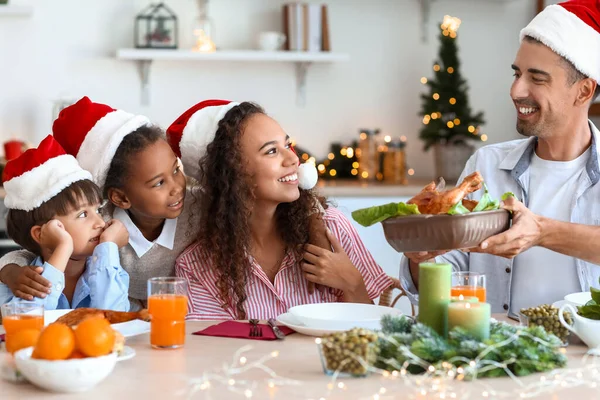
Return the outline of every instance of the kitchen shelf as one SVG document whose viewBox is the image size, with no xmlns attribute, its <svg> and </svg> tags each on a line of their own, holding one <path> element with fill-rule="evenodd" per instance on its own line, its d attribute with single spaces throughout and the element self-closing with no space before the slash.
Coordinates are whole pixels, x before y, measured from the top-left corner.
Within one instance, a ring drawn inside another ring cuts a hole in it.
<svg viewBox="0 0 600 400">
<path fill-rule="evenodd" d="M 321 64 L 344 62 L 349 60 L 349 55 L 345 54 L 325 52 L 312 52 L 278 51 L 271 52 L 252 50 L 242 50 L 218 51 L 211 53 L 202 53 L 189 50 L 129 49 L 118 49 L 117 54 L 117 59 L 136 62 L 139 68 L 142 87 L 142 103 L 148 106 L 150 95 L 150 71 L 153 61 L 197 61 L 244 62 L 273 62 L 294 63 L 297 81 L 297 103 L 304 106 L 306 97 L 306 78 L 308 67 L 314 63 Z"/>
<path fill-rule="evenodd" d="M 9 17 L 25 17 L 33 15 L 33 7 L 24 5 L 12 5 L 8 4 L 6 5 L 0 5 L 0 17 L 6 16 Z"/>
</svg>

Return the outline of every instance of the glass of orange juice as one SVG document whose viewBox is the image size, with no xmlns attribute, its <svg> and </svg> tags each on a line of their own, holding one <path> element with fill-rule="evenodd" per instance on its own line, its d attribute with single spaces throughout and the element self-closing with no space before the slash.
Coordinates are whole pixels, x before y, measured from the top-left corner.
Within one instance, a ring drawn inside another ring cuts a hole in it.
<svg viewBox="0 0 600 400">
<path fill-rule="evenodd" d="M 183 278 L 173 277 L 156 277 L 148 280 L 148 309 L 151 320 L 150 342 L 152 347 L 162 349 L 169 349 L 183 347 L 185 340 L 185 319 L 187 312 L 187 280 Z"/>
<path fill-rule="evenodd" d="M 8 303 L 1 306 L 2 321 L 6 334 L 5 340 L 7 348 L 10 348 L 10 344 L 13 335 L 20 331 L 27 329 L 34 329 L 40 331 L 44 328 L 44 309 L 43 305 L 34 302 L 20 301 L 21 302 Z"/>
<path fill-rule="evenodd" d="M 458 296 L 462 295 L 465 297 L 477 297 L 480 303 L 486 302 L 486 278 L 484 274 L 476 272 L 467 271 L 462 271 L 452 273 L 452 279 L 451 296 Z"/>
</svg>

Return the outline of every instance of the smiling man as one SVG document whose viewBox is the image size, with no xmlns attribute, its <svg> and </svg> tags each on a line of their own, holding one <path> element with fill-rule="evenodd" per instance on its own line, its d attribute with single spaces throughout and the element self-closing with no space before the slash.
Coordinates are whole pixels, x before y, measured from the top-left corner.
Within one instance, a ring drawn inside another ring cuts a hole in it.
<svg viewBox="0 0 600 400">
<path fill-rule="evenodd" d="M 418 263 L 437 255 L 437 261 L 451 262 L 457 270 L 469 270 L 486 273 L 488 298 L 494 312 L 508 311 L 515 318 L 521 308 L 557 301 L 569 293 L 587 290 L 598 282 L 600 266 L 583 260 L 599 260 L 586 253 L 559 246 L 561 242 L 574 242 L 563 235 L 570 232 L 582 239 L 574 243 L 585 245 L 588 253 L 593 249 L 585 238 L 594 233 L 599 238 L 600 210 L 600 169 L 598 149 L 600 132 L 588 118 L 589 107 L 599 93 L 600 69 L 600 0 L 576 0 L 547 7 L 520 34 L 521 44 L 513 63 L 514 79 L 510 92 L 517 114 L 516 130 L 527 138 L 484 147 L 477 151 L 467 163 L 461 179 L 476 170 L 482 174 L 492 194 L 496 196 L 511 190 L 525 205 L 512 201 L 506 206 L 515 212 L 513 226 L 508 232 L 488 240 L 472 253 L 455 251 L 444 254 L 407 254 L 401 265 L 401 282 L 415 302 L 418 285 Z"/>
</svg>

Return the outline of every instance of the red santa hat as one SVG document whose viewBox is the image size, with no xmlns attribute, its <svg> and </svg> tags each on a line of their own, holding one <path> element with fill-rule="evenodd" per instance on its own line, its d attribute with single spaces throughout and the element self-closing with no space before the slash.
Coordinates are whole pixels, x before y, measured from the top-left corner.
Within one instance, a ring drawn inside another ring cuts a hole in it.
<svg viewBox="0 0 600 400">
<path fill-rule="evenodd" d="M 91 173 L 81 168 L 77 161 L 72 155 L 68 155 L 60 145 L 50 134 L 41 142 L 37 148 L 30 149 L 17 158 L 12 160 L 7 163 L 3 172 L 3 183 L 6 193 L 4 201 L 7 208 L 29 211 L 37 208 L 58 194 L 73 183 L 81 180 L 92 179 Z"/>
<path fill-rule="evenodd" d="M 541 42 L 550 48 L 556 53 L 570 61 L 580 72 L 600 83 L 600 0 L 572 0 L 547 7 L 532 20 L 520 33 L 521 42 L 525 36 L 529 36 Z"/>
<path fill-rule="evenodd" d="M 167 130 L 167 139 L 174 152 L 181 158 L 186 174 L 195 177 L 199 176 L 198 162 L 205 152 L 207 146 L 214 138 L 220 121 L 226 113 L 240 103 L 223 100 L 207 100 L 194 105 L 173 122 Z M 318 177 L 317 170 L 313 164 L 307 163 L 299 165 L 298 176 L 300 188 L 307 190 L 315 187 Z"/>
<path fill-rule="evenodd" d="M 62 110 L 53 125 L 53 134 L 56 140 L 62 145 L 66 152 L 76 157 L 82 168 L 90 172 L 95 183 L 102 188 L 105 182 L 109 167 L 118 148 L 125 136 L 143 126 L 151 124 L 149 119 L 144 116 L 131 114 L 121 110 L 117 110 L 107 105 L 93 102 L 87 97 L 83 97 L 76 103 Z"/>
</svg>

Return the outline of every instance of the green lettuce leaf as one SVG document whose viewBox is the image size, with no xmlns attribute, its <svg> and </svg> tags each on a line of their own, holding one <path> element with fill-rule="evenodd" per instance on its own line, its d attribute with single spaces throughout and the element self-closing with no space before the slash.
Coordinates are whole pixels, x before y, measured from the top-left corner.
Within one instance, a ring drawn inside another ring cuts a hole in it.
<svg viewBox="0 0 600 400">
<path fill-rule="evenodd" d="M 515 197 L 516 199 L 516 195 L 514 193 L 510 192 L 506 192 L 501 196 L 501 200 L 504 201 L 505 201 L 510 197 Z"/>
<path fill-rule="evenodd" d="M 494 205 L 494 204 L 498 202 L 494 200 L 489 193 L 487 186 L 484 182 L 483 185 L 484 189 L 484 193 L 481 198 L 477 205 L 473 210 L 473 212 L 478 212 L 493 209 Z"/>
<path fill-rule="evenodd" d="M 398 216 L 415 215 L 420 214 L 417 204 L 406 204 L 401 202 L 399 203 L 390 203 L 382 205 L 356 210 L 352 212 L 352 216 L 355 221 L 361 225 L 367 227 L 390 218 Z"/>
<path fill-rule="evenodd" d="M 596 304 L 600 304 L 600 290 L 593 287 L 590 288 L 592 300 L 596 302 Z"/>
<path fill-rule="evenodd" d="M 470 212 L 464 205 L 463 207 L 462 201 L 460 201 L 452 207 L 448 212 L 449 215 L 457 215 L 470 213 Z"/>
</svg>

